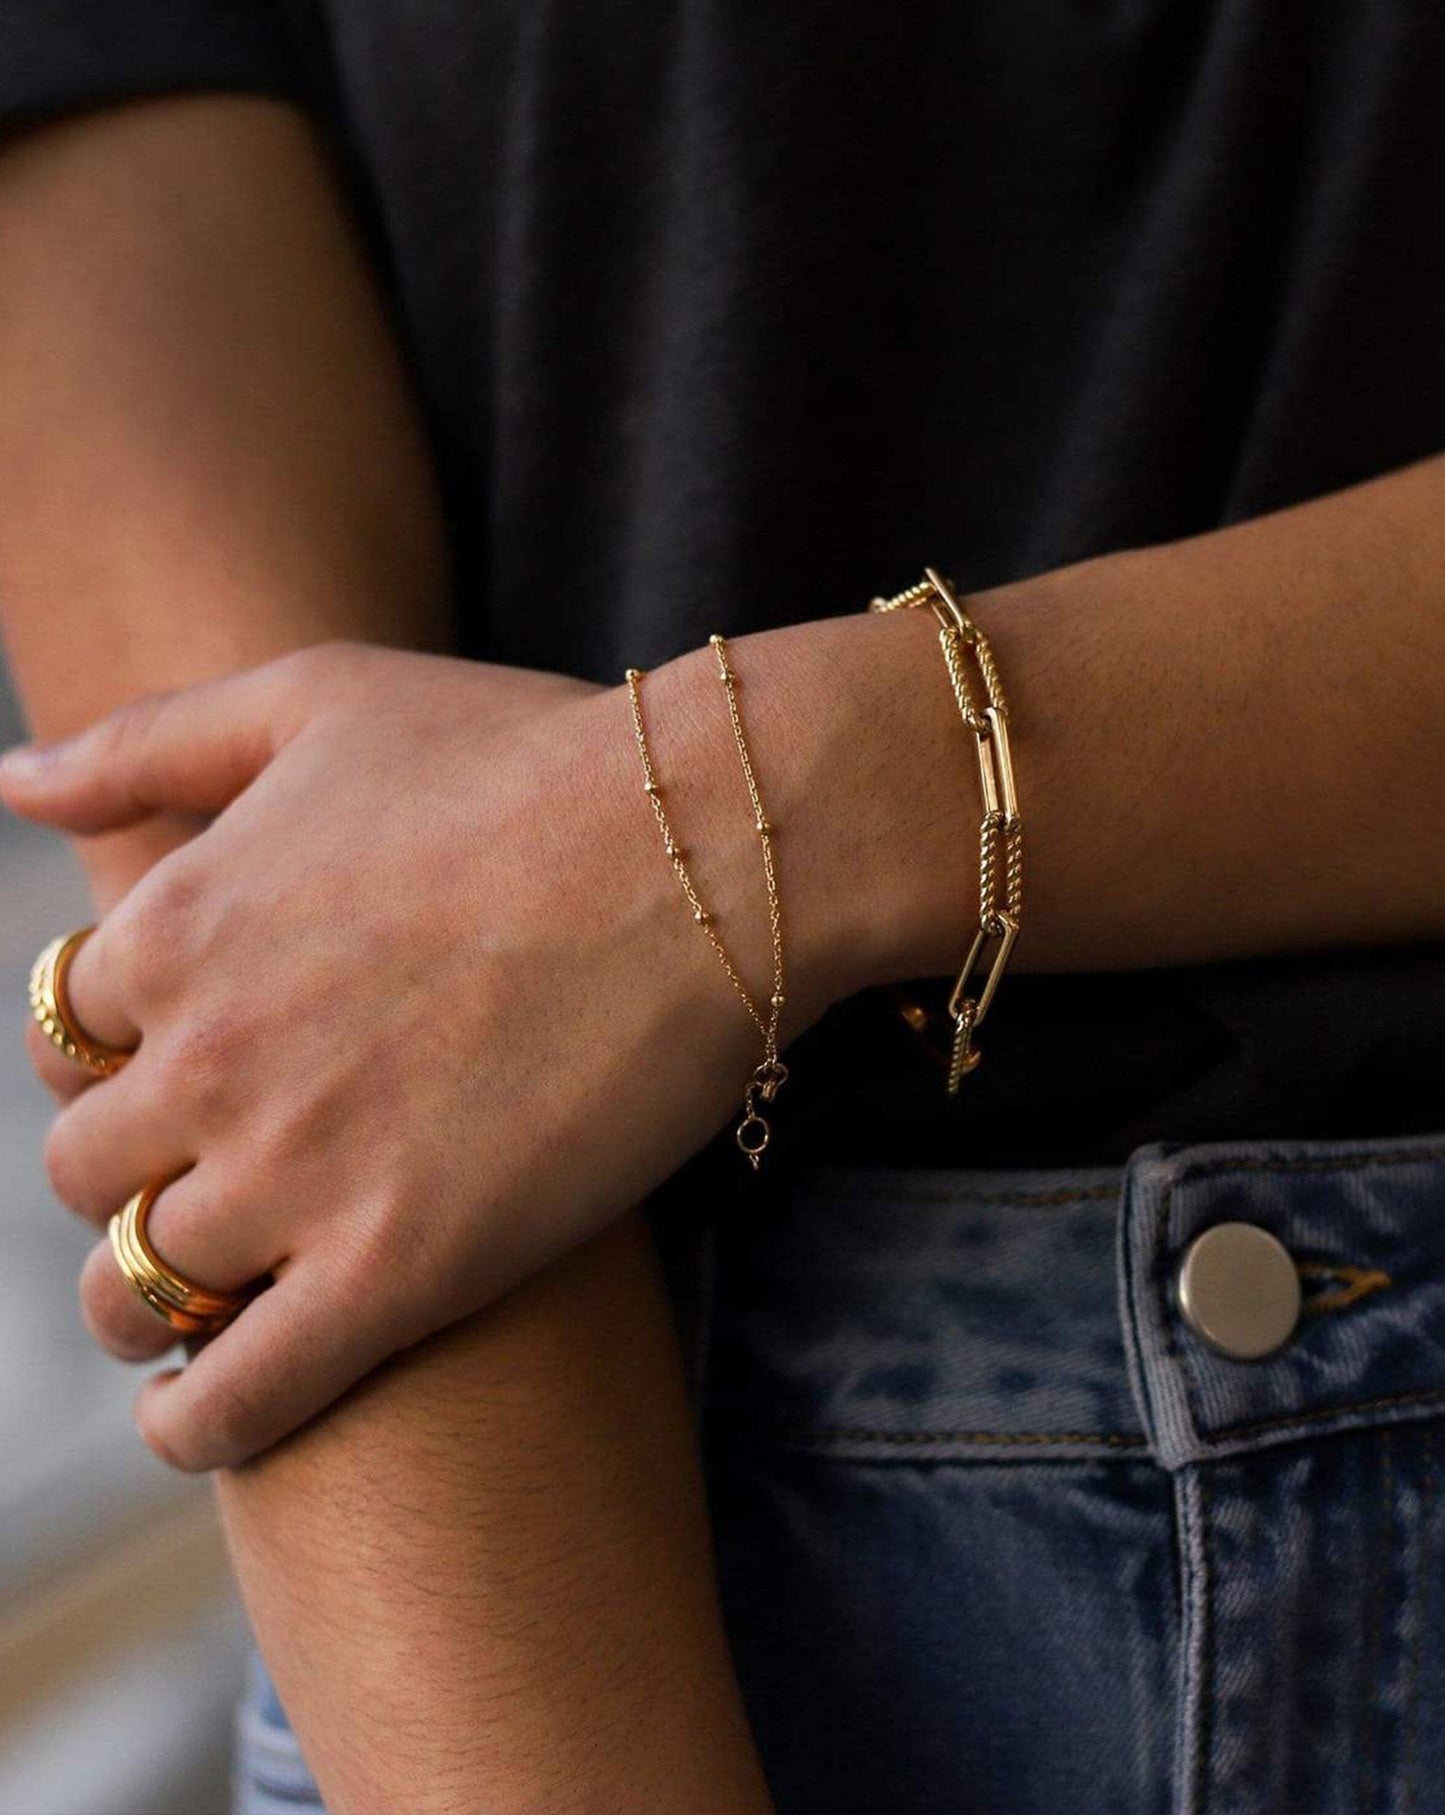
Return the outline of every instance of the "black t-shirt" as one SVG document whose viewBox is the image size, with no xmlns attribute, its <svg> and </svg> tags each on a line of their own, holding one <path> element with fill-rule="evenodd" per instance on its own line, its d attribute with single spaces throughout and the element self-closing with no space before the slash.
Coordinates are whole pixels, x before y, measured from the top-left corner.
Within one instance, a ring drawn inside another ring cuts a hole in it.
<svg viewBox="0 0 1445 1815">
<path fill-rule="evenodd" d="M 968 0 L 955 4 L 603 0 L 5 0 L 0 13 L 0 117 L 18 120 L 134 95 L 207 87 L 281 93 L 326 119 L 341 155 L 424 400 L 456 544 L 463 651 L 612 681 L 724 633 L 859 609 L 871 593 L 908 583 L 927 559 L 976 588 L 1123 546 L 1171 539 L 1327 492 L 1445 447 L 1445 11 L 1436 0 Z M 976 1164 L 1114 1161 L 1145 1139 L 1400 1133 L 1445 1126 L 1445 943 L 1101 976 L 1006 976 L 990 1018 L 984 1063 L 949 1105 L 937 1066 L 883 996 L 846 1003 L 808 1037 L 790 1085 L 790 1139 L 833 1155 Z"/>
</svg>

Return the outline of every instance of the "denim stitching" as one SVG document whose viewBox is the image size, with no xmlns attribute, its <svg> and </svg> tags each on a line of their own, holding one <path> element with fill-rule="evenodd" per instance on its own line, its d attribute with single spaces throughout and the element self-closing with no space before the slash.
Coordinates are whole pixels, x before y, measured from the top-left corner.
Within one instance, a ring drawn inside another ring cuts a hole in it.
<svg viewBox="0 0 1445 1815">
<path fill-rule="evenodd" d="M 875 1186 L 862 1182 L 841 1184 L 819 1195 L 866 1201 L 887 1201 L 903 1195 L 908 1201 L 958 1203 L 997 1207 L 1066 1204 L 1121 1195 L 1123 1166 L 1119 1183 L 1081 1187 L 1064 1187 L 1033 1192 L 974 1193 L 950 1187 L 933 1189 L 911 1185 Z M 1335 1155 L 1215 1158 L 1194 1163 L 1180 1172 L 1170 1185 L 1229 1171 L 1351 1170 L 1364 1166 L 1408 1163 L 1422 1159 L 1445 1158 L 1445 1145 L 1437 1143 L 1382 1153 L 1367 1149 Z"/>
<path fill-rule="evenodd" d="M 1415 1805 L 1416 1756 L 1415 1749 L 1418 1720 L 1418 1686 L 1428 1605 L 1429 1568 L 1432 1558 L 1437 1508 L 1433 1505 L 1437 1476 L 1434 1427 L 1427 1427 L 1425 1442 L 1427 1465 L 1420 1489 L 1422 1506 L 1419 1554 L 1417 1559 L 1410 1654 L 1405 1687 L 1405 1732 L 1402 1792 L 1402 1815 L 1411 1815 Z"/>
<path fill-rule="evenodd" d="M 1216 1673 L 1216 1610 L 1213 1595 L 1213 1573 L 1209 1542 L 1210 1485 L 1206 1470 L 1195 1470 L 1198 1494 L 1198 1547 L 1200 1567 L 1199 1599 L 1200 1617 L 1203 1625 L 1200 1680 L 1196 1686 L 1199 1708 L 1190 1815 L 1207 1815 L 1206 1805 L 1209 1793 L 1208 1761 L 1211 1738 L 1214 1684 Z"/>
<path fill-rule="evenodd" d="M 1164 1357 L 1181 1379 L 1184 1397 L 1184 1408 L 1197 1441 L 1199 1436 L 1199 1423 L 1191 1392 L 1191 1379 L 1187 1357 L 1180 1349 L 1170 1311 L 1167 1282 L 1169 1241 L 1172 1219 L 1173 1195 L 1178 1179 L 1171 1179 L 1166 1184 L 1157 1216 L 1149 1289 L 1158 1295 L 1162 1310 L 1160 1319 Z M 1149 1370 L 1146 1362 L 1146 1378 Z"/>
<path fill-rule="evenodd" d="M 1205 1177 L 1232 1171 L 1356 1170 L 1363 1167 L 1412 1163 L 1422 1159 L 1445 1159 L 1445 1144 L 1434 1144 L 1385 1152 L 1365 1150 L 1337 1155 L 1321 1155 L 1220 1158 L 1199 1162 L 1182 1170 L 1170 1183 L 1168 1189 L 1197 1177 Z"/>
<path fill-rule="evenodd" d="M 955 1443 L 980 1446 L 1044 1447 L 1091 1444 L 1113 1449 L 1147 1449 L 1148 1438 L 1125 1433 L 1028 1433 L 973 1431 L 884 1431 L 837 1427 L 777 1424 L 769 1427 L 775 1436 L 819 1447 L 850 1442 L 874 1442 L 906 1447 Z M 910 1187 L 903 1194 L 908 1202 L 958 1203 L 995 1207 L 1060 1205 L 1121 1196 L 1121 1181 L 1105 1185 L 993 1196 L 981 1194 L 964 1198 L 954 1190 L 921 1191 Z M 899 1190 L 849 1185 L 825 1193 L 829 1198 L 881 1202 L 897 1200 Z"/>
<path fill-rule="evenodd" d="M 1237 1171 L 1348 1170 L 1370 1165 L 1395 1164 L 1445 1157 L 1445 1144 L 1429 1144 L 1382 1154 L 1371 1150 L 1328 1156 L 1217 1159 L 1189 1166 L 1167 1182 L 1156 1223 L 1151 1288 L 1161 1292 L 1167 1273 L 1168 1240 L 1173 1194 L 1178 1186 L 1193 1179 Z M 775 1425 L 777 1433 L 824 1443 L 863 1441 L 922 1446 L 952 1442 L 982 1445 L 1048 1446 L 1087 1442 L 1122 1449 L 1146 1449 L 1148 1437 L 1111 1433 L 890 1432 Z M 1176 1340 L 1171 1317 L 1162 1318 L 1163 1353 L 1182 1376 L 1186 1405 L 1197 1442 L 1212 1446 L 1248 1435 L 1399 1404 L 1432 1402 L 1445 1397 L 1445 1388 L 1380 1397 L 1243 1423 L 1206 1433 L 1202 1430 L 1193 1397 L 1189 1365 Z M 998 1207 L 1077 1203 L 1122 1195 L 1120 1183 L 1092 1187 L 973 1197 L 951 1190 L 923 1191 L 909 1187 L 904 1194 L 910 1202 L 961 1202 Z M 898 1197 L 900 1190 L 848 1185 L 826 1195 L 847 1200 L 888 1201 Z M 1136 1342 L 1142 1339 L 1131 1294 L 1130 1315 Z"/>
<path fill-rule="evenodd" d="M 1197 1497 L 1197 1470 L 1187 1470 L 1172 1479 L 1173 1536 L 1177 1548 L 1179 1604 L 1177 1687 L 1172 1727 L 1170 1765 L 1170 1815 L 1191 1815 L 1195 1796 L 1193 1780 L 1197 1754 L 1189 1750 L 1195 1733 L 1191 1712 L 1197 1698 L 1196 1635 L 1199 1629 L 1199 1576 L 1195 1520 L 1190 1501 Z"/>
<path fill-rule="evenodd" d="M 1301 1315 L 1317 1315 L 1343 1310 L 1394 1285 L 1390 1275 L 1382 1270 L 1351 1264 L 1297 1263 L 1297 1270 L 1303 1280 L 1332 1282 L 1340 1286 L 1338 1291 L 1321 1291 L 1301 1305 Z"/>
<path fill-rule="evenodd" d="M 1124 1433 L 944 1431 L 888 1431 L 840 1427 L 816 1428 L 808 1425 L 783 1423 L 768 1427 L 778 1436 L 801 1438 L 819 1442 L 869 1441 L 905 1445 L 927 1445 L 953 1442 L 982 1445 L 1044 1446 L 1089 1443 L 1131 1449 L 1147 1447 L 1147 1437 Z"/>
<path fill-rule="evenodd" d="M 1201 1442 L 1212 1444 L 1259 1432 L 1315 1422 L 1357 1412 L 1371 1411 L 1394 1405 L 1434 1403 L 1445 1399 L 1445 1388 L 1433 1388 L 1348 1402 L 1230 1426 L 1209 1434 L 1198 1434 Z"/>
<path fill-rule="evenodd" d="M 1146 1429 L 1157 1432 L 1161 1425 L 1144 1327 L 1145 1295 L 1149 1294 L 1151 1303 L 1154 1286 L 1153 1277 L 1140 1281 L 1136 1262 L 1137 1239 L 1135 1221 L 1126 1204 L 1116 1224 L 1117 1262 L 1120 1274 L 1118 1291 L 1122 1292 L 1127 1331 L 1125 1350 L 1126 1373 L 1132 1389 L 1136 1380 Z"/>
<path fill-rule="evenodd" d="M 1391 1459 L 1391 1431 L 1387 1428 L 1381 1433 L 1380 1506 L 1378 1531 L 1379 1555 L 1373 1576 L 1366 1627 L 1363 1692 L 1361 1696 L 1365 1711 L 1363 1741 L 1360 1750 L 1360 1807 L 1367 1810 L 1374 1807 L 1375 1771 L 1375 1752 L 1378 1742 L 1377 1697 L 1369 1691 L 1378 1683 L 1383 1631 L 1383 1604 L 1390 1547 L 1391 1501 L 1393 1490 L 1393 1471 Z"/>
<path fill-rule="evenodd" d="M 1388 1152 L 1365 1150 L 1335 1155 L 1241 1157 L 1207 1160 L 1185 1168 L 1166 1181 L 1161 1201 L 1156 1236 L 1155 1286 L 1162 1290 L 1174 1192 L 1191 1180 L 1237 1172 L 1346 1171 L 1372 1166 L 1415 1163 L 1423 1159 L 1445 1159 L 1445 1143 L 1430 1144 Z M 1391 1404 L 1432 1401 L 1445 1396 L 1445 1389 L 1425 1389 L 1412 1393 L 1353 1402 L 1244 1423 L 1211 1432 L 1204 1430 L 1195 1399 L 1196 1382 L 1192 1359 L 1177 1347 L 1166 1298 L 1164 1323 L 1166 1356 L 1177 1364 L 1186 1408 L 1196 1441 L 1209 1446 L 1257 1432 L 1308 1423 L 1349 1412 L 1376 1409 Z"/>
</svg>

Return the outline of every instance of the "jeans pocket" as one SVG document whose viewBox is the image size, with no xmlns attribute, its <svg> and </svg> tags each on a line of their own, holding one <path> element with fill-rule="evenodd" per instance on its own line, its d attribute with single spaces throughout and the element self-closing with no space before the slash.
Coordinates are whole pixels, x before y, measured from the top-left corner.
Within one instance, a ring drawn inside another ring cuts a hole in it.
<svg viewBox="0 0 1445 1815">
<path fill-rule="evenodd" d="M 717 1225 L 702 1399 L 704 1441 L 721 1588 L 738 1674 L 777 1805 L 782 1814 L 967 1810 L 1004 1815 L 1138 1815 L 1167 1807 L 1179 1608 L 1171 1478 L 1153 1460 L 1129 1384 L 1115 1275 L 1120 1167 L 996 1172 L 825 1170 L 756 1207 L 733 1206 Z"/>
<path fill-rule="evenodd" d="M 1172 1815 L 1403 1815 L 1445 1808 L 1445 1730 L 1428 1716 L 1445 1691 L 1445 1569 L 1440 1490 L 1445 1446 L 1445 1135 L 1364 1140 L 1149 1143 L 1117 1169 L 881 1173 L 852 1168 L 821 1173 L 717 1223 L 700 1401 L 722 1590 L 739 1673 L 781 1811 L 1170 1811 Z M 1222 1222 L 1248 1223 L 1282 1246 L 1298 1277 L 1299 1319 L 1271 1350 L 1244 1361 L 1210 1346 L 1181 1305 L 1179 1268 L 1199 1237 Z"/>
<path fill-rule="evenodd" d="M 1130 1157 L 1119 1229 L 1120 1283 L 1130 1370 L 1152 1451 L 1177 1482 L 1183 1621 L 1174 1805 L 1180 1815 L 1332 1815 L 1445 1808 L 1445 1748 L 1428 1712 L 1445 1688 L 1440 1638 L 1440 1423 L 1445 1414 L 1445 1135 L 1427 1137 L 1154 1145 Z M 1239 1222 L 1267 1232 L 1294 1260 L 1302 1303 L 1296 1327 L 1267 1353 L 1245 1361 L 1211 1347 L 1185 1312 L 1178 1282 L 1188 1254 L 1210 1229 Z"/>
</svg>

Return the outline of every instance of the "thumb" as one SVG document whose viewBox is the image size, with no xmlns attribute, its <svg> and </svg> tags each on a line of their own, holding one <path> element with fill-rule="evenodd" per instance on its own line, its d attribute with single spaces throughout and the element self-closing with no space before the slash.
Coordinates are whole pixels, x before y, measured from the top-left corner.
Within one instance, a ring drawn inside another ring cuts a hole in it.
<svg viewBox="0 0 1445 1815">
<path fill-rule="evenodd" d="M 17 746 L 0 759 L 0 801 L 20 816 L 83 835 L 119 829 L 160 813 L 212 814 L 220 811 L 268 765 L 286 738 L 280 726 L 281 687 L 270 666 L 176 691 L 143 696 L 122 706 L 74 737 L 50 744 Z"/>
</svg>

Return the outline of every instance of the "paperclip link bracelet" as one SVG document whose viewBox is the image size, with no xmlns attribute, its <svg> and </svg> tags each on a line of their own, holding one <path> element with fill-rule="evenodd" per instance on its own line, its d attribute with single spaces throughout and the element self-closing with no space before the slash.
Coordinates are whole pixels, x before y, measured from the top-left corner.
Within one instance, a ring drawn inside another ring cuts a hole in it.
<svg viewBox="0 0 1445 1815">
<path fill-rule="evenodd" d="M 956 1095 L 963 1079 L 982 1059 L 973 1042 L 974 1034 L 984 1020 L 1018 936 L 1022 904 L 1022 834 L 1008 732 L 1008 713 L 993 652 L 983 632 L 961 605 L 952 585 L 932 568 L 925 568 L 923 581 L 891 598 L 874 598 L 868 609 L 882 614 L 929 605 L 939 625 L 939 638 L 953 692 L 964 723 L 974 736 L 983 807 L 980 835 L 979 921 L 947 1005 L 954 1031 L 947 1081 L 948 1095 Z M 964 656 L 972 657 L 986 704 L 979 708 L 968 678 Z M 973 982 L 982 973 L 981 987 Z"/>
</svg>

